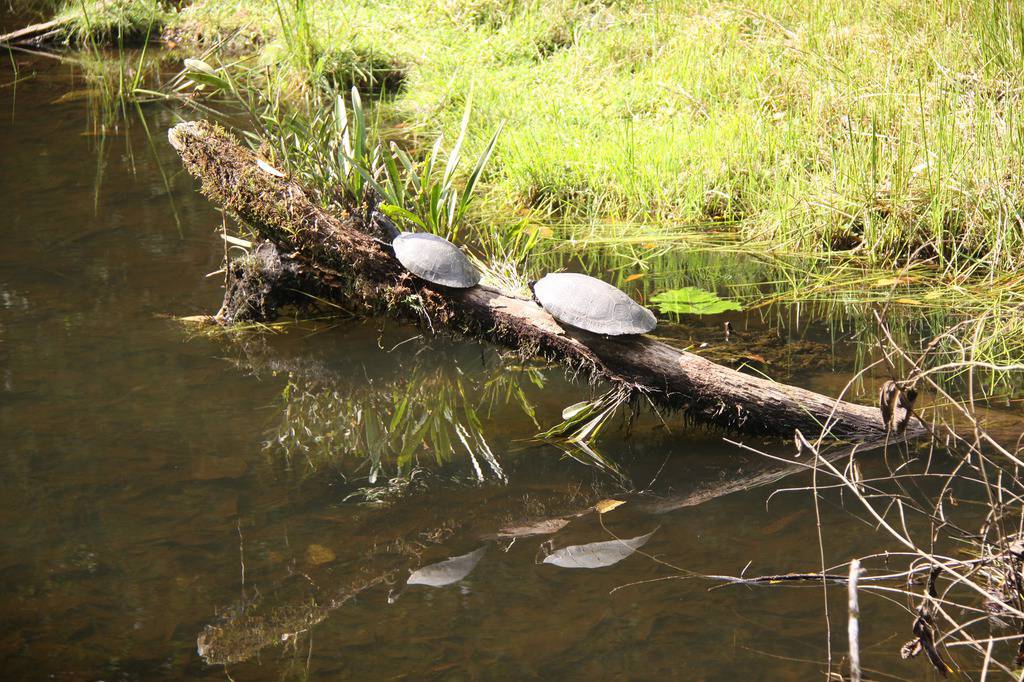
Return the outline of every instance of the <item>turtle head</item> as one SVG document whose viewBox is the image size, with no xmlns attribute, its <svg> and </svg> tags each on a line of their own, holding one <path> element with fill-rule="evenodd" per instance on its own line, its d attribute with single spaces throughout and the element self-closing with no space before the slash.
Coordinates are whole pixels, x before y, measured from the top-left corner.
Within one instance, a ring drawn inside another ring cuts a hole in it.
<svg viewBox="0 0 1024 682">
<path fill-rule="evenodd" d="M 538 299 L 537 299 L 535 290 L 535 286 L 537 282 L 536 280 L 529 280 L 527 285 L 531 293 L 531 297 L 533 301 L 539 303 Z"/>
<path fill-rule="evenodd" d="M 400 231 L 395 224 L 387 215 L 377 208 L 373 208 L 371 215 L 371 219 L 374 226 L 380 235 L 383 241 L 390 243 L 402 233 Z"/>
</svg>

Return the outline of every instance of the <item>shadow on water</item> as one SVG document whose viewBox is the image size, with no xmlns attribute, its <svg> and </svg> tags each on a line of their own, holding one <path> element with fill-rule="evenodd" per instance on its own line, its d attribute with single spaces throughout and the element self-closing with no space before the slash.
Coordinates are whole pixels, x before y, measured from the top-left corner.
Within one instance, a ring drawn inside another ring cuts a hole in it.
<svg viewBox="0 0 1024 682">
<path fill-rule="evenodd" d="M 672 415 L 615 419 L 592 448 L 610 467 L 532 437 L 559 420 L 562 410 L 603 390 L 571 383 L 561 369 L 509 360 L 480 343 L 418 338 L 414 330 L 373 321 L 291 326 L 283 333 L 224 338 L 190 336 L 165 315 L 213 311 L 220 302 L 219 280 L 221 219 L 180 172 L 162 133 L 182 113 L 155 103 L 133 110 L 98 147 L 84 101 L 65 97 L 81 83 L 74 66 L 17 56 L 22 84 L 1 90 L 5 248 L 0 251 L 0 474 L 0 658 L 11 677 L 224 679 L 224 663 L 233 679 L 530 677 L 672 679 L 805 679 L 820 672 L 825 653 L 820 591 L 714 590 L 677 569 L 709 574 L 785 571 L 818 566 L 814 515 L 803 492 L 772 494 L 778 467 Z M 683 319 L 661 332 L 716 359 L 836 394 L 866 353 L 861 328 L 837 318 L 808 323 L 808 311 L 781 307 L 727 315 L 737 331 L 723 339 L 722 319 Z M 864 604 L 864 646 L 878 666 L 905 678 L 920 672 L 892 655 L 910 624 L 902 607 L 880 601 Z M 846 556 L 873 551 L 878 541 L 836 490 L 824 490 L 821 523 L 832 551 Z M 678 283 L 721 289 L 714 265 L 648 263 L 654 272 L 679 272 Z M 791 443 L 751 443 L 792 460 Z M 785 486 L 806 487 L 810 474 L 796 465 Z M 597 255 L 589 266 L 608 272 L 630 273 Z"/>
</svg>

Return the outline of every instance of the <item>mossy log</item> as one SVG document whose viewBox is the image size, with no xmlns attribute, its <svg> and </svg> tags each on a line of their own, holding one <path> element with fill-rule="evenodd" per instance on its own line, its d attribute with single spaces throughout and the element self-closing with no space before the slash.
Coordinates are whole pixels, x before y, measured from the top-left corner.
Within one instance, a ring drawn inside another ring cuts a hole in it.
<svg viewBox="0 0 1024 682">
<path fill-rule="evenodd" d="M 349 311 L 388 314 L 415 321 L 429 331 L 458 333 L 484 338 L 525 355 L 540 355 L 562 363 L 571 371 L 595 380 L 604 380 L 668 408 L 682 411 L 692 420 L 746 433 L 791 437 L 797 428 L 809 436 L 824 432 L 829 437 L 861 440 L 885 433 L 879 408 L 860 405 L 740 372 L 645 336 L 607 337 L 562 327 L 534 301 L 481 286 L 457 291 L 429 285 L 402 268 L 390 251 L 374 238 L 372 221 L 358 209 L 339 217 L 319 206 L 297 182 L 272 172 L 222 127 L 202 121 L 182 123 L 169 130 L 169 140 L 181 157 L 184 167 L 201 182 L 204 194 L 278 247 L 281 253 L 321 284 L 317 296 L 328 296 Z"/>
</svg>

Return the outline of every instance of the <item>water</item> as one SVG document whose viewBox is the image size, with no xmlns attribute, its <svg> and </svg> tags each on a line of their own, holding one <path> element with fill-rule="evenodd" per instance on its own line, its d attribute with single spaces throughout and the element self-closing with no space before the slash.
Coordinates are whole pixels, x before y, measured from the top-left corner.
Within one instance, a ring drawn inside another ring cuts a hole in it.
<svg viewBox="0 0 1024 682">
<path fill-rule="evenodd" d="M 765 469 L 766 462 L 722 441 L 722 435 L 644 416 L 629 435 L 614 427 L 599 445 L 616 474 L 573 459 L 557 448 L 526 440 L 542 426 L 554 423 L 563 407 L 591 396 L 590 389 L 567 382 L 560 370 L 509 362 L 479 344 L 417 339 L 415 330 L 375 321 L 294 326 L 280 334 L 233 340 L 193 334 L 166 316 L 212 312 L 220 302 L 220 241 L 221 218 L 180 170 L 163 134 L 176 117 L 168 107 L 149 107 L 97 138 L 87 102 L 65 94 L 87 86 L 73 67 L 16 54 L 22 83 L 0 89 L 0 201 L 5 208 L 0 266 L 0 659 L 9 678 L 114 679 L 224 678 L 223 657 L 232 679 L 320 678 L 806 679 L 822 674 L 827 653 L 821 587 L 707 590 L 713 583 L 684 577 L 670 565 L 705 573 L 752 574 L 818 568 L 814 511 L 805 492 L 767 497 L 775 485 L 718 497 L 662 514 L 654 503 L 718 488 Z M 573 517 L 546 550 L 654 533 L 639 552 L 603 569 L 570 569 L 543 562 L 546 536 L 493 540 L 502 528 L 578 513 L 600 499 L 628 499 L 613 512 Z M 864 604 L 864 665 L 910 679 L 925 674 L 923 661 L 899 662 L 898 645 L 910 637 L 911 618 L 897 605 L 871 599 Z M 828 334 L 803 328 L 774 370 L 806 385 L 833 392 L 843 385 L 849 366 L 833 357 Z M 878 549 L 882 541 L 832 493 L 823 497 L 826 554 L 836 562 Z M 443 587 L 401 586 L 411 570 L 484 547 L 488 549 L 462 580 Z M 395 436 L 390 422 L 404 395 L 414 396 L 409 410 L 439 419 L 434 428 Z M 830 601 L 835 661 L 845 649 L 845 588 L 837 587 Z M 354 586 L 382 576 L 390 579 L 339 605 Z M 423 443 L 451 442 L 453 454 L 438 461 Z M 413 486 L 386 485 L 398 471 L 415 471 Z M 786 366 L 807 364 L 801 354 L 813 354 L 814 374 Z M 471 441 L 476 467 L 459 440 L 459 428 Z M 715 333 L 719 321 L 677 335 Z M 409 446 L 401 464 L 386 454 Z M 623 487 L 652 494 L 627 498 Z M 207 661 L 196 651 L 202 633 Z M 785 484 L 807 485 L 806 475 Z"/>
</svg>

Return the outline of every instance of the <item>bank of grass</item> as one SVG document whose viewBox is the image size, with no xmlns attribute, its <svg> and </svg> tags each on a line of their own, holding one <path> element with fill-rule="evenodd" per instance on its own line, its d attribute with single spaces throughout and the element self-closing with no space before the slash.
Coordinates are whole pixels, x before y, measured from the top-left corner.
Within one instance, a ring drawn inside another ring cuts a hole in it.
<svg viewBox="0 0 1024 682">
<path fill-rule="evenodd" d="M 159 36 L 162 29 L 172 21 L 176 11 L 172 5 L 161 0 L 68 0 L 57 13 L 55 18 L 62 20 L 65 27 L 64 40 L 72 45 L 110 46 L 139 44 L 151 37 Z"/>
<path fill-rule="evenodd" d="M 993 0 L 840 3 L 797 0 L 758 2 L 584 2 L 568 0 L 363 0 L 205 0 L 160 16 L 168 32 L 179 40 L 210 43 L 241 35 L 273 75 L 272 88 L 356 86 L 385 96 L 387 115 L 401 123 L 401 136 L 411 143 L 440 131 L 453 140 L 470 91 L 475 106 L 466 152 L 478 155 L 500 120 L 508 122 L 487 174 L 487 208 L 492 215 L 523 215 L 581 225 L 591 235 L 609 221 L 690 226 L 722 223 L 779 251 L 854 251 L 877 265 L 924 258 L 957 272 L 991 273 L 1016 268 L 1024 259 L 1022 129 L 1018 114 L 1024 65 L 1024 12 L 1016 4 Z M 148 0 L 100 4 L 119 8 L 126 23 L 152 16 Z"/>
</svg>

